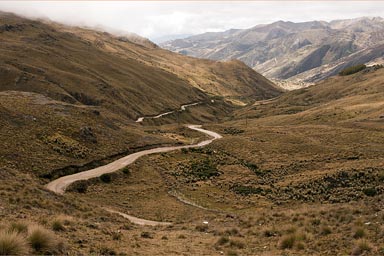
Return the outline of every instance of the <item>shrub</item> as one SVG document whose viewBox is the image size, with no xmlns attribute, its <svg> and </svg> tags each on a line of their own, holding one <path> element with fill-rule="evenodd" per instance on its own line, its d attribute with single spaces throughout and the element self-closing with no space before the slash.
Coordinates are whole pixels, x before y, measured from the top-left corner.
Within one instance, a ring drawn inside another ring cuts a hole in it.
<svg viewBox="0 0 384 256">
<path fill-rule="evenodd" d="M 202 225 L 198 225 L 194 228 L 198 231 L 201 232 L 206 232 L 208 229 L 208 225 L 204 224 Z"/>
<path fill-rule="evenodd" d="M 228 237 L 223 237 L 225 236 L 219 238 L 219 240 L 215 243 L 218 245 L 223 245 L 229 242 L 229 241 Z"/>
<path fill-rule="evenodd" d="M 316 218 L 311 220 L 311 224 L 314 226 L 316 226 L 320 225 L 321 221 L 320 219 Z"/>
<path fill-rule="evenodd" d="M 282 249 L 289 249 L 293 248 L 294 245 L 296 240 L 296 236 L 294 234 L 290 234 L 290 235 L 283 236 L 280 241 L 279 243 L 279 247 Z"/>
<path fill-rule="evenodd" d="M 122 236 L 122 233 L 119 231 L 115 231 L 117 232 L 113 232 L 112 235 L 112 239 L 115 240 L 121 240 Z"/>
<path fill-rule="evenodd" d="M 241 236 L 241 235 L 238 229 L 236 228 L 231 228 L 233 229 L 229 229 L 225 230 L 225 231 L 224 233 L 230 236 Z"/>
<path fill-rule="evenodd" d="M 127 175 L 130 175 L 131 173 L 130 169 L 127 167 L 126 167 L 122 169 L 122 172 Z"/>
<path fill-rule="evenodd" d="M 366 196 L 375 196 L 377 193 L 377 191 L 375 187 L 367 187 L 369 188 L 365 188 L 364 187 L 363 192 Z"/>
<path fill-rule="evenodd" d="M 248 162 L 244 162 L 243 165 L 246 166 L 246 167 L 257 175 L 261 175 L 266 174 L 261 170 L 260 170 L 258 166 L 256 164 Z"/>
<path fill-rule="evenodd" d="M 365 232 L 363 228 L 360 228 L 356 229 L 354 234 L 353 237 L 354 238 L 356 239 L 361 238 L 365 236 Z"/>
<path fill-rule="evenodd" d="M 82 180 L 78 181 L 70 185 L 70 189 L 69 190 L 78 192 L 79 193 L 86 193 L 86 192 L 88 188 L 89 182 L 86 180 Z"/>
<path fill-rule="evenodd" d="M 103 247 L 100 247 L 99 251 L 100 255 L 117 255 L 116 251 L 115 250 L 105 246 L 101 246 Z"/>
<path fill-rule="evenodd" d="M 278 235 L 280 233 L 274 228 L 272 229 L 266 229 L 263 231 L 263 235 L 266 237 L 273 237 Z"/>
<path fill-rule="evenodd" d="M 321 232 L 319 232 L 323 235 L 327 235 L 332 233 L 331 229 L 329 229 L 331 228 L 327 226 L 323 226 L 321 229 Z"/>
<path fill-rule="evenodd" d="M 106 174 L 102 174 L 100 177 L 100 180 L 105 183 L 110 183 L 112 179 L 111 180 L 111 175 L 108 173 L 104 173 Z"/>
<path fill-rule="evenodd" d="M 1 232 L 0 233 L 0 255 L 25 255 L 28 253 L 27 244 L 25 239 L 19 232 L 15 231 L 3 231 Z"/>
<path fill-rule="evenodd" d="M 356 65 L 354 66 L 348 67 L 339 72 L 340 77 L 341 76 L 345 76 L 353 74 L 365 69 L 366 67 L 366 65 L 362 64 L 358 64 L 360 65 Z"/>
<path fill-rule="evenodd" d="M 230 240 L 229 245 L 231 246 L 229 247 L 241 249 L 245 247 L 245 245 L 242 241 L 236 240 Z"/>
<path fill-rule="evenodd" d="M 29 227 L 29 233 L 28 240 L 31 246 L 34 250 L 35 252 L 40 253 L 52 253 L 56 246 L 55 238 L 54 234 L 40 226 L 35 226 Z"/>
<path fill-rule="evenodd" d="M 232 187 L 232 190 L 236 193 L 245 196 L 253 194 L 263 194 L 266 192 L 262 189 L 264 188 L 258 187 L 246 186 L 240 185 L 236 185 Z"/>
<path fill-rule="evenodd" d="M 235 128 L 233 127 L 229 127 L 224 129 L 224 134 L 228 134 L 233 135 L 244 133 L 244 130 Z"/>
<path fill-rule="evenodd" d="M 153 237 L 153 235 L 149 232 L 145 231 L 141 233 L 141 237 L 143 238 L 147 238 L 152 239 Z"/>
<path fill-rule="evenodd" d="M 190 174 L 201 180 L 205 180 L 214 176 L 218 176 L 220 174 L 217 169 L 217 165 L 207 158 L 201 161 L 193 162 L 191 165 L 189 174 Z"/>
</svg>

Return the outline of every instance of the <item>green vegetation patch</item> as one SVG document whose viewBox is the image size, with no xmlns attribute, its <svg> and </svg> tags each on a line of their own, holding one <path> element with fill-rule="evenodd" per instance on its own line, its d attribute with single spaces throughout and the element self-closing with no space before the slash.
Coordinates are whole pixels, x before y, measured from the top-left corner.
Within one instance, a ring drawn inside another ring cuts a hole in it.
<svg viewBox="0 0 384 256">
<path fill-rule="evenodd" d="M 224 134 L 228 134 L 233 135 L 240 134 L 244 133 L 244 130 L 232 127 L 229 127 L 224 129 Z"/>
<path fill-rule="evenodd" d="M 62 155 L 70 156 L 76 158 L 85 158 L 89 152 L 88 148 L 82 145 L 77 141 L 71 138 L 58 133 L 55 133 L 55 134 L 48 136 L 43 139 L 46 144 L 51 145 L 52 149 Z"/>
<path fill-rule="evenodd" d="M 198 179 L 199 180 L 205 180 L 213 177 L 221 175 L 217 168 L 217 164 L 208 158 L 205 159 L 197 161 L 191 163 L 188 174 Z"/>
<path fill-rule="evenodd" d="M 364 64 L 358 64 L 360 65 L 356 65 L 354 66 L 348 67 L 339 72 L 340 77 L 341 76 L 345 76 L 353 74 L 358 72 L 367 68 L 368 67 Z"/>
<path fill-rule="evenodd" d="M 232 191 L 233 191 L 238 194 L 245 196 L 252 195 L 252 194 L 265 195 L 271 191 L 270 189 L 266 189 L 259 187 L 248 186 L 242 185 L 236 185 L 232 187 Z"/>
</svg>

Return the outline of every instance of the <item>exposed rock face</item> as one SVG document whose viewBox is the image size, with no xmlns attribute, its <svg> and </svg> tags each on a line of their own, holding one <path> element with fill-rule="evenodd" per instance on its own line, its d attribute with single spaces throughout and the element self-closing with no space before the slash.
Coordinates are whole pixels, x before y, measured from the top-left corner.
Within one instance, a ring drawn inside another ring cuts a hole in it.
<svg viewBox="0 0 384 256">
<path fill-rule="evenodd" d="M 259 25 L 249 29 L 239 30 L 234 29 L 217 33 L 207 33 L 167 42 L 160 45 L 164 48 L 191 56 L 218 60 L 239 59 L 262 74 L 269 78 L 278 79 L 286 79 L 299 82 L 314 82 L 335 74 L 346 66 L 361 62 L 374 62 L 383 55 L 382 49 L 384 45 L 384 18 L 359 18 L 348 20 L 338 20 L 329 22 L 317 21 L 298 23 L 280 21 L 265 25 Z"/>
</svg>

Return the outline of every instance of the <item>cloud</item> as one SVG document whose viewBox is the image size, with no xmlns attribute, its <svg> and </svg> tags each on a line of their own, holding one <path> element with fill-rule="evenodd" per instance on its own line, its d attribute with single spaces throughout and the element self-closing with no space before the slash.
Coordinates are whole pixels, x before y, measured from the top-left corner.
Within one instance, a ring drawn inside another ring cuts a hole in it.
<svg viewBox="0 0 384 256">
<path fill-rule="evenodd" d="M 321 20 L 329 21 L 335 19 L 354 18 L 364 16 L 380 16 L 384 11 L 384 2 L 378 1 L 269 1 L 236 1 L 232 2 L 184 1 L 177 2 L 173 1 L 164 2 L 160 1 L 103 1 L 59 1 L 55 2 L 47 1 L 0 1 L 0 10 L 14 12 L 29 17 L 39 17 L 48 18 L 55 21 L 71 25 L 107 27 L 128 32 L 133 32 L 151 38 L 174 34 L 194 34 L 212 31 L 221 31 L 233 28 L 248 28 L 263 23 L 268 23 L 280 20 L 292 21 L 296 22 L 300 21 Z"/>
</svg>

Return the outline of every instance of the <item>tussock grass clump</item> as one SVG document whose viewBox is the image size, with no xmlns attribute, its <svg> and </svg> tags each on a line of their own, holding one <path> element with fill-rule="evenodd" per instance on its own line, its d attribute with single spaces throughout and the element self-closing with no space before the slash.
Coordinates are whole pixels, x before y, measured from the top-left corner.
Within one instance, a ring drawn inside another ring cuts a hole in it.
<svg viewBox="0 0 384 256">
<path fill-rule="evenodd" d="M 230 251 L 227 252 L 227 256 L 238 256 L 238 253 L 235 251 L 230 250 Z"/>
<path fill-rule="evenodd" d="M 52 230 L 57 231 L 64 231 L 65 229 L 65 227 L 62 221 L 63 220 L 57 219 L 55 219 L 52 223 L 51 225 L 52 229 Z"/>
<path fill-rule="evenodd" d="M 117 255 L 117 253 L 114 249 L 104 246 L 103 246 L 99 248 L 99 254 L 102 255 Z"/>
<path fill-rule="evenodd" d="M 373 250 L 372 249 L 371 245 L 364 239 L 363 239 L 356 241 L 356 245 L 352 252 L 352 255 L 361 255 L 365 252 Z"/>
<path fill-rule="evenodd" d="M 223 232 L 227 235 L 232 236 L 241 236 L 240 232 L 237 228 L 234 228 L 230 229 L 225 230 L 225 232 Z"/>
<path fill-rule="evenodd" d="M 365 236 L 365 230 L 362 228 L 357 228 L 354 233 L 353 238 L 357 239 L 362 238 Z"/>
<path fill-rule="evenodd" d="M 238 240 L 230 240 L 229 245 L 230 247 L 235 248 L 241 249 L 245 248 L 245 244 L 242 241 Z"/>
<path fill-rule="evenodd" d="M 289 249 L 293 248 L 294 245 L 296 240 L 296 236 L 294 234 L 290 234 L 290 235 L 283 236 L 280 241 L 279 243 L 279 247 L 282 249 Z"/>
<path fill-rule="evenodd" d="M 24 237 L 20 232 L 16 231 L 1 231 L 0 234 L 0 255 L 25 255 L 29 252 L 28 251 L 27 243 Z"/>
<path fill-rule="evenodd" d="M 142 238 L 153 239 L 153 234 L 149 233 L 151 232 L 143 231 L 141 234 L 141 236 Z"/>
<path fill-rule="evenodd" d="M 198 231 L 201 232 L 207 232 L 208 230 L 208 225 L 207 224 L 203 224 L 202 225 L 198 225 L 194 228 Z"/>
<path fill-rule="evenodd" d="M 56 248 L 56 244 L 57 246 L 55 235 L 49 231 L 42 227 L 37 225 L 36 225 L 29 227 L 28 237 L 28 241 L 31 246 L 35 252 L 40 253 L 52 253 Z"/>
<path fill-rule="evenodd" d="M 281 235 L 281 231 L 280 231 L 274 226 L 270 227 L 267 227 L 262 230 L 262 235 L 265 237 L 274 237 L 280 235 Z"/>
<path fill-rule="evenodd" d="M 300 250 L 305 248 L 304 240 L 305 241 L 307 240 L 307 236 L 306 233 L 296 232 L 292 232 L 282 237 L 279 242 L 279 247 L 282 249 L 290 249 L 295 248 Z"/>
<path fill-rule="evenodd" d="M 23 233 L 27 233 L 28 231 L 28 225 L 26 223 L 18 222 L 13 222 L 10 224 L 9 231 L 12 232 Z"/>
<path fill-rule="evenodd" d="M 322 226 L 321 229 L 320 234 L 323 235 L 328 235 L 332 233 L 332 231 L 330 227 L 328 226 Z"/>
<path fill-rule="evenodd" d="M 220 237 L 216 243 L 216 245 L 223 245 L 229 243 L 229 241 L 230 241 L 228 237 L 222 236 L 224 237 Z"/>
<path fill-rule="evenodd" d="M 112 234 L 112 239 L 115 240 L 121 240 L 122 236 L 122 233 L 118 231 L 114 232 Z"/>
</svg>

